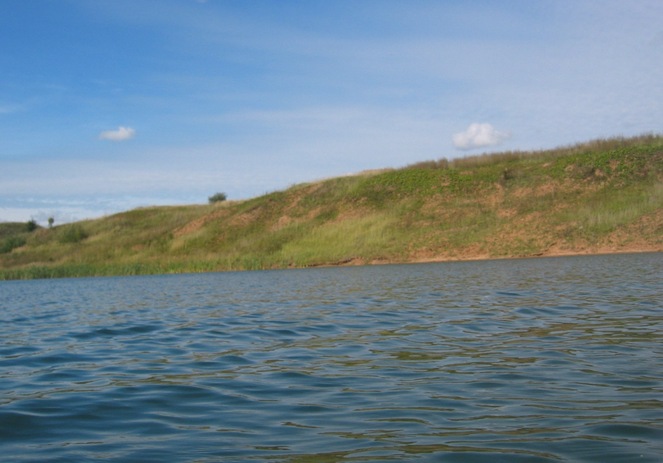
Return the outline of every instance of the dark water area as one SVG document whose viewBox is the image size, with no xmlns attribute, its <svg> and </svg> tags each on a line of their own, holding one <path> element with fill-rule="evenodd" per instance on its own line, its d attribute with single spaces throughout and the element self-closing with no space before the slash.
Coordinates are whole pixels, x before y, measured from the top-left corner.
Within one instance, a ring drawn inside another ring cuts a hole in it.
<svg viewBox="0 0 663 463">
<path fill-rule="evenodd" d="M 395 462 L 662 462 L 663 450 L 663 254 L 624 255 L 163 276 L 0 282 L 0 460 L 10 462 Z"/>
</svg>

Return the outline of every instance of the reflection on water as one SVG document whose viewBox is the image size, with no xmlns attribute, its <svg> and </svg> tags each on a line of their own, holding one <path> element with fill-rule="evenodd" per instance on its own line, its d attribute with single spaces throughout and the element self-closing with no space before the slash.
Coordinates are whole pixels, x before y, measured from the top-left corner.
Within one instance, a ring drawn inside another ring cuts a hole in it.
<svg viewBox="0 0 663 463">
<path fill-rule="evenodd" d="M 345 462 L 349 461 L 542 462 L 660 462 L 663 454 L 663 351 L 659 338 L 663 327 L 662 254 L 632 255 L 147 277 L 0 282 L 0 450 L 9 461 L 227 461 Z"/>
</svg>

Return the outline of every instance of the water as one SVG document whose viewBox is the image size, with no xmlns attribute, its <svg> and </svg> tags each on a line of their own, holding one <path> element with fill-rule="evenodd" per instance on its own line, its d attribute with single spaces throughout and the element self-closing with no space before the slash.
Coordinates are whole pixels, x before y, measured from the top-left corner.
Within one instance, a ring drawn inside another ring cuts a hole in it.
<svg viewBox="0 0 663 463">
<path fill-rule="evenodd" d="M 663 453 L 663 254 L 633 255 L 145 277 L 0 282 L 0 455 L 9 462 L 353 462 L 661 462 Z"/>
</svg>

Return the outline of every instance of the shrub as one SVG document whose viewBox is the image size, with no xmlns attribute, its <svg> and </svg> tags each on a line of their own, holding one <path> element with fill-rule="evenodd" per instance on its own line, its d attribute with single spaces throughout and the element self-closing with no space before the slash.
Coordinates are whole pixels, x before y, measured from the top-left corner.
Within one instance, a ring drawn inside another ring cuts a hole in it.
<svg viewBox="0 0 663 463">
<path fill-rule="evenodd" d="M 226 194 L 222 192 L 219 192 L 209 197 L 208 200 L 210 204 L 221 202 L 225 201 L 227 198 Z"/>
<path fill-rule="evenodd" d="M 29 220 L 26 225 L 26 230 L 29 232 L 31 232 L 35 230 L 39 227 L 35 220 L 33 219 Z"/>
<path fill-rule="evenodd" d="M 21 237 L 14 236 L 4 239 L 0 244 L 0 254 L 7 253 L 11 252 L 14 249 L 22 246 L 26 244 L 26 240 Z"/>
</svg>

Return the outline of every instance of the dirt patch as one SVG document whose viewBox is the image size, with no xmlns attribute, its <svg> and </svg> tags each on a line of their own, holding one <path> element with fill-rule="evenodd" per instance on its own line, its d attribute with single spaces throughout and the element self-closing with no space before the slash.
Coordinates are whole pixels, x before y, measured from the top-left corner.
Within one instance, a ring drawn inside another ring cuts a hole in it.
<svg viewBox="0 0 663 463">
<path fill-rule="evenodd" d="M 240 227 L 245 226 L 257 220 L 261 212 L 261 208 L 259 207 L 243 213 L 234 216 L 230 219 L 229 224 L 231 226 L 235 226 Z"/>
<path fill-rule="evenodd" d="M 270 227 L 270 231 L 274 232 L 286 227 L 292 223 L 293 223 L 294 219 L 291 217 L 287 215 L 282 215 L 284 216 L 279 217 L 275 223 Z"/>
<path fill-rule="evenodd" d="M 663 251 L 663 210 L 660 209 L 650 214 L 643 216 L 638 220 L 627 227 L 618 230 L 610 234 L 600 246 L 604 252 L 622 252 L 622 250 L 645 251 L 649 251 L 656 252 Z"/>
<path fill-rule="evenodd" d="M 534 197 L 542 197 L 551 195 L 555 193 L 560 189 L 559 185 L 553 182 L 549 182 L 531 187 L 521 187 L 511 190 L 511 194 L 514 198 L 519 199 L 529 198 Z"/>
<path fill-rule="evenodd" d="M 196 219 L 173 231 L 173 237 L 177 238 L 186 235 L 193 233 L 199 230 L 203 227 L 208 223 L 212 221 L 222 217 L 228 214 L 228 209 L 225 208 L 217 210 Z"/>
</svg>

